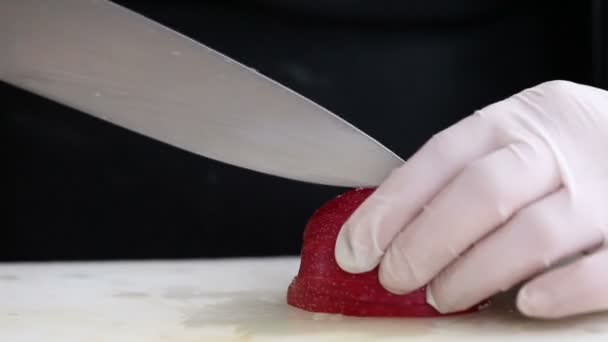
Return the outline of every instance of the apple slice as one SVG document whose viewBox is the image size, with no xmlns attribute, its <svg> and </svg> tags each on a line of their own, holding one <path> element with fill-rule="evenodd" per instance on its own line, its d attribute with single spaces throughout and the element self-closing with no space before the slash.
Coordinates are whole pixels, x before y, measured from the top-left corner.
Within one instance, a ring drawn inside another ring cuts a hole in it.
<svg viewBox="0 0 608 342">
<path fill-rule="evenodd" d="M 334 255 L 335 242 L 343 224 L 355 210 L 375 189 L 363 188 L 349 191 L 326 203 L 314 212 L 304 230 L 300 267 L 297 275 L 289 286 L 287 294 L 287 304 L 312 312 L 333 313 L 353 316 L 416 317 L 444 316 L 426 302 L 426 286 L 404 295 L 396 295 L 383 288 L 378 280 L 378 269 L 359 274 L 351 274 L 344 271 L 337 264 Z M 460 314 L 479 310 L 477 306 L 468 310 L 452 314 Z"/>
</svg>

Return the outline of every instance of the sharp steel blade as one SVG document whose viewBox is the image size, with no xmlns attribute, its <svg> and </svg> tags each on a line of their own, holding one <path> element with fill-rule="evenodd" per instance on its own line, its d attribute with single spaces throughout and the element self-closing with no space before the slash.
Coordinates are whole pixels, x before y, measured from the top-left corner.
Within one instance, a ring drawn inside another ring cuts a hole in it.
<svg viewBox="0 0 608 342">
<path fill-rule="evenodd" d="M 377 185 L 396 167 L 404 163 L 400 158 L 376 141 L 330 112 L 264 76 L 201 44 L 117 4 L 102 0 L 1 0 L 0 5 L 0 78 L 6 82 L 143 135 L 218 161 L 290 179 L 328 185 L 351 187 Z"/>
</svg>

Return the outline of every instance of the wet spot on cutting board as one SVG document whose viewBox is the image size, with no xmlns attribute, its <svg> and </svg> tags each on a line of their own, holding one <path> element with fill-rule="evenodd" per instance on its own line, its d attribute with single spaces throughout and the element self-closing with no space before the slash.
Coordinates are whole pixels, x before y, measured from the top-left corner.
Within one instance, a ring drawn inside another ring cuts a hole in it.
<svg viewBox="0 0 608 342">
<path fill-rule="evenodd" d="M 180 300 L 188 300 L 192 299 L 208 297 L 217 296 L 222 296 L 218 293 L 210 293 L 202 291 L 196 287 L 186 286 L 177 286 L 173 287 L 169 287 L 163 295 L 163 297 L 167 299 Z"/>
<path fill-rule="evenodd" d="M 362 318 L 341 316 L 343 315 L 308 312 L 294 308 L 286 304 L 283 293 L 247 291 L 248 292 L 223 292 L 221 298 L 217 298 L 219 302 L 200 306 L 200 308 L 188 308 L 182 323 L 185 327 L 193 329 L 202 328 L 233 327 L 240 338 L 245 338 L 249 336 L 271 336 L 316 335 L 324 332 L 334 334 L 341 334 L 346 337 L 362 337 L 381 336 L 385 337 L 400 336 L 423 336 L 429 334 L 432 329 L 432 321 L 413 320 Z"/>
<path fill-rule="evenodd" d="M 118 292 L 114 294 L 113 293 L 113 297 L 118 298 L 143 298 L 151 296 L 148 293 L 136 291 L 121 291 L 123 292 Z"/>
<path fill-rule="evenodd" d="M 183 287 L 174 287 L 168 288 L 166 292 L 164 293 L 163 297 L 167 299 L 186 300 L 196 298 L 201 296 L 201 292 L 194 287 L 189 287 L 185 286 Z"/>
<path fill-rule="evenodd" d="M 15 281 L 20 279 L 15 275 L 9 274 L 8 274 L 0 274 L 0 281 Z"/>
<path fill-rule="evenodd" d="M 87 274 L 83 273 L 68 273 L 70 274 L 66 274 L 63 276 L 67 278 L 78 279 L 86 279 L 91 277 Z"/>
</svg>

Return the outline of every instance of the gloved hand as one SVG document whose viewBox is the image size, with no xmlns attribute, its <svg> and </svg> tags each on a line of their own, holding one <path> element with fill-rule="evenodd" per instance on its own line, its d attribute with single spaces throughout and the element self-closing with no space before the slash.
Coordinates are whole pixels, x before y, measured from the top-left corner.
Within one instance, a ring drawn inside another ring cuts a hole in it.
<svg viewBox="0 0 608 342">
<path fill-rule="evenodd" d="M 608 92 L 561 80 L 544 83 L 480 110 L 433 137 L 403 166 L 395 170 L 355 212 L 342 228 L 337 241 L 335 253 L 338 264 L 347 272 L 356 273 L 368 271 L 380 264 L 380 281 L 386 289 L 395 293 L 405 293 L 429 283 L 429 302 L 443 313 L 465 309 L 495 294 L 527 281 L 518 293 L 517 306 L 524 314 L 535 317 L 552 318 L 608 309 Z"/>
</svg>

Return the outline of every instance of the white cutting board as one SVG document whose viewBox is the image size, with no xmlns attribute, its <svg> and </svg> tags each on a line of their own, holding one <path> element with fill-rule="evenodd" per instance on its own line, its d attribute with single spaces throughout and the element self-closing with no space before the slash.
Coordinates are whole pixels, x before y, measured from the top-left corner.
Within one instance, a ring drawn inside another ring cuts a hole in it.
<svg viewBox="0 0 608 342">
<path fill-rule="evenodd" d="M 0 264 L 0 341 L 85 341 L 89 342 L 112 341 L 299 341 L 303 340 L 326 341 L 503 341 L 608 341 L 608 313 L 551 322 L 522 318 L 510 307 L 511 300 L 507 295 L 483 313 L 450 318 L 420 319 L 373 319 L 309 313 L 285 305 L 285 291 L 298 267 L 298 258 L 269 258 L 204 261 L 81 263 L 17 264 Z"/>
</svg>

